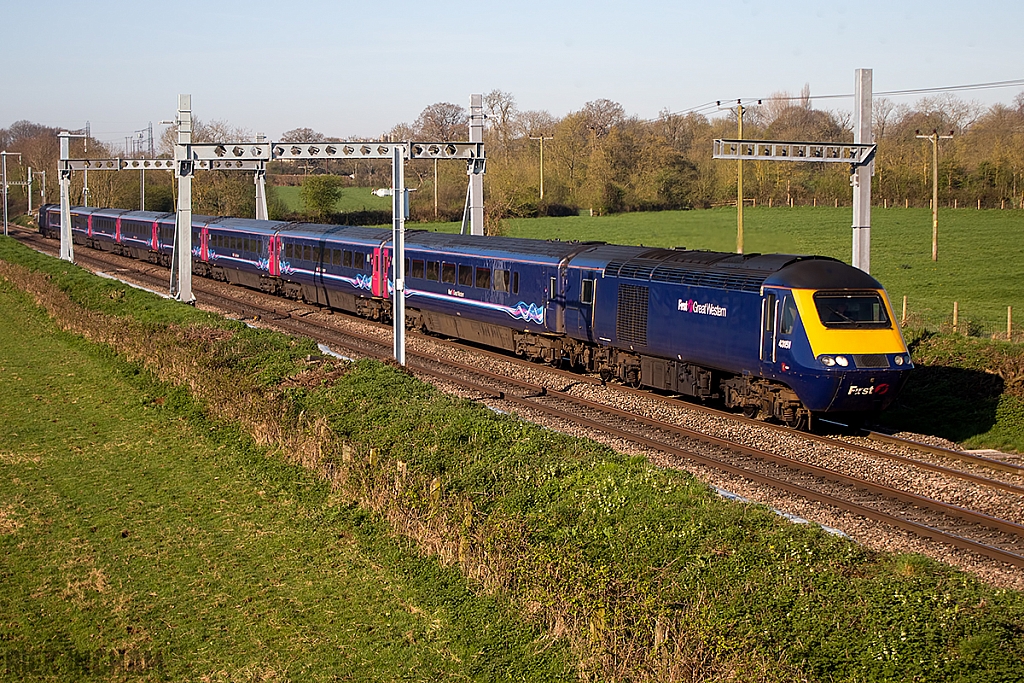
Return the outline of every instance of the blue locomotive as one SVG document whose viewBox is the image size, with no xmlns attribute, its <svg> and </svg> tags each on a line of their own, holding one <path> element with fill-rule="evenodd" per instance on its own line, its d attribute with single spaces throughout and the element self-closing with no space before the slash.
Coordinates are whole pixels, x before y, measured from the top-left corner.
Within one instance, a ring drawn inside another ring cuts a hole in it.
<svg viewBox="0 0 1024 683">
<path fill-rule="evenodd" d="M 809 427 L 815 416 L 855 423 L 889 406 L 901 389 L 913 364 L 882 285 L 869 275 L 832 258 L 816 256 L 741 254 L 410 231 L 405 239 L 407 324 L 416 329 L 501 349 L 533 360 L 576 367 L 635 386 L 644 386 L 702 400 L 717 400 L 752 417 L 772 418 L 793 426 Z M 198 216 L 193 217 L 193 263 L 197 274 L 381 320 L 389 320 L 393 288 L 391 230 L 383 229 Z M 76 243 L 158 263 L 170 264 L 175 214 L 75 207 L 72 211 L 72 235 Z M 59 207 L 48 205 L 40 209 L 40 230 L 48 236 L 59 236 Z"/>
</svg>

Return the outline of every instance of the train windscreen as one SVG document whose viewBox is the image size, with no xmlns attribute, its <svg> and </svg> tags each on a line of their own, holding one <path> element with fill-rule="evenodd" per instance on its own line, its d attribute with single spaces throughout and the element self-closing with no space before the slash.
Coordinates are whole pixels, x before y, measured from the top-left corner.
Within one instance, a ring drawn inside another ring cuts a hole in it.
<svg viewBox="0 0 1024 683">
<path fill-rule="evenodd" d="M 891 324 L 883 301 L 880 295 L 874 292 L 846 293 L 818 292 L 813 296 L 821 323 L 830 328 L 890 328 Z"/>
</svg>

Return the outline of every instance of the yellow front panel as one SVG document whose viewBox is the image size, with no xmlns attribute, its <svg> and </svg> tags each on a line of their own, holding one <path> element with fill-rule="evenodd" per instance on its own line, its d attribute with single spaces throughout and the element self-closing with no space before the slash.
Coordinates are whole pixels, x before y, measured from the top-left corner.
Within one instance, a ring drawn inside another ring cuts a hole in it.
<svg viewBox="0 0 1024 683">
<path fill-rule="evenodd" d="M 883 290 L 875 290 L 881 295 L 890 321 L 894 323 L 891 329 L 843 329 L 827 328 L 820 320 L 813 298 L 815 290 L 797 289 L 791 291 L 795 301 L 813 353 L 816 357 L 822 354 L 884 354 L 907 353 L 907 348 L 893 316 L 892 308 L 887 296 Z"/>
</svg>

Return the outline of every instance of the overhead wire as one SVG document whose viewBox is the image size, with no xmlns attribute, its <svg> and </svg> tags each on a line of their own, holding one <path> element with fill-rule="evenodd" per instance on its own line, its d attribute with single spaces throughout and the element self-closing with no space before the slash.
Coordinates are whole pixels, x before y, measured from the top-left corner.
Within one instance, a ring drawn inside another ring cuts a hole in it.
<svg viewBox="0 0 1024 683">
<path fill-rule="evenodd" d="M 718 100 L 682 110 L 672 112 L 658 117 L 708 113 L 724 108 L 732 108 L 725 103 L 734 102 L 738 103 L 769 100 L 782 101 L 791 101 L 807 99 L 845 99 L 854 97 L 854 93 L 805 96 L 803 95 L 780 97 L 773 96 L 750 98 L 738 98 Z M 948 86 L 883 91 L 873 93 L 874 98 L 881 97 L 981 90 L 1011 87 L 1024 87 L 1024 78 L 1010 80 Z"/>
</svg>

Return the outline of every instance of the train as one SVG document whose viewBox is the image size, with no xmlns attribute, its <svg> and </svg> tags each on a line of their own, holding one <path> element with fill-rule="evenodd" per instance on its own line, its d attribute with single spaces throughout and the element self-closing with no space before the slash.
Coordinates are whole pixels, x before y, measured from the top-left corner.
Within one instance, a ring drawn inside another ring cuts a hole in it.
<svg viewBox="0 0 1024 683">
<path fill-rule="evenodd" d="M 720 404 L 749 416 L 809 430 L 818 420 L 859 425 L 892 404 L 914 366 L 883 286 L 873 277 L 834 258 L 810 255 L 735 253 L 608 244 L 601 242 L 545 240 L 408 230 L 405 237 L 406 325 L 411 329 L 498 349 L 539 362 L 571 367 L 630 385 Z M 392 229 L 193 215 L 192 232 L 194 274 L 378 320 L 390 321 L 394 288 Z M 176 214 L 103 208 L 71 208 L 73 243 L 167 266 L 172 258 Z M 41 234 L 59 239 L 60 208 L 46 204 L 38 211 Z"/>
</svg>

